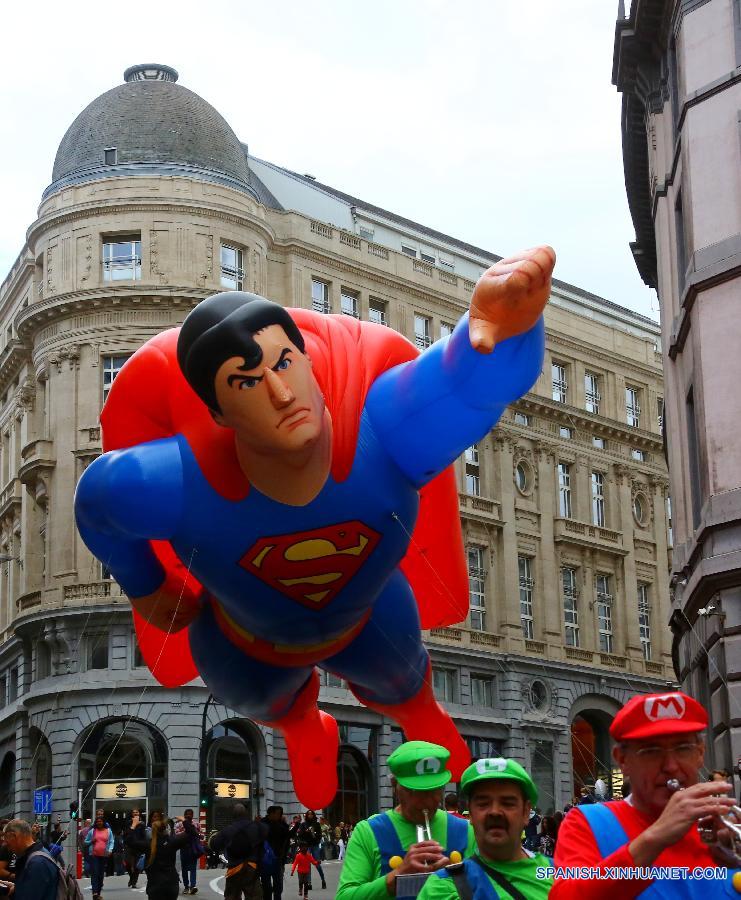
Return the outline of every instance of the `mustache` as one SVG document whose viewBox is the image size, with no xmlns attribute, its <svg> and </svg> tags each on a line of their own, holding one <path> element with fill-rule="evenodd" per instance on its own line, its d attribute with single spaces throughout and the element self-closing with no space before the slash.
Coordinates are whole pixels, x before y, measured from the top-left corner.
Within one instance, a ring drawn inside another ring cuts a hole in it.
<svg viewBox="0 0 741 900">
<path fill-rule="evenodd" d="M 485 829 L 494 828 L 501 828 L 507 830 L 509 822 L 504 817 L 491 815 L 487 817 L 484 824 Z"/>
</svg>

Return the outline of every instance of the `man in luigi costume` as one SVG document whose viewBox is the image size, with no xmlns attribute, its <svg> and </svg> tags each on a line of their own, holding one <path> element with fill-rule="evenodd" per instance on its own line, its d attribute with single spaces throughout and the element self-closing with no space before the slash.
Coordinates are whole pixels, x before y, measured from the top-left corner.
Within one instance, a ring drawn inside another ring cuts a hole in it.
<svg viewBox="0 0 741 900">
<path fill-rule="evenodd" d="M 549 879 L 537 877 L 537 868 L 552 866 L 552 861 L 543 855 L 526 850 L 521 846 L 521 836 L 531 810 L 537 802 L 538 794 L 536 786 L 524 768 L 515 761 L 502 758 L 480 759 L 465 770 L 460 783 L 461 792 L 468 798 L 470 818 L 478 849 L 460 865 L 448 867 L 432 874 L 421 890 L 418 900 L 437 900 L 441 898 L 460 898 L 464 900 L 540 900 L 547 897 L 553 882 Z"/>
<path fill-rule="evenodd" d="M 469 855 L 475 848 L 473 831 L 468 822 L 440 809 L 444 787 L 453 778 L 447 766 L 451 754 L 444 747 L 423 741 L 411 741 L 401 745 L 388 757 L 388 764 L 399 802 L 395 809 L 359 822 L 354 829 L 348 843 L 344 864 L 336 896 L 337 900 L 380 900 L 396 894 L 396 876 L 432 871 L 446 865 L 451 861 Z M 428 819 L 431 839 L 419 840 L 418 827 L 425 827 Z"/>
</svg>

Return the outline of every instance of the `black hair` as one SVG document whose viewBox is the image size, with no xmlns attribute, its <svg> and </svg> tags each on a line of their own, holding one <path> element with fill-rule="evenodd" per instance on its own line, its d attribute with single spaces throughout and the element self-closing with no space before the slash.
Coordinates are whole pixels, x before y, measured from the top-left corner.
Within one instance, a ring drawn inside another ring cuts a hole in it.
<svg viewBox="0 0 741 900">
<path fill-rule="evenodd" d="M 244 359 L 243 369 L 250 370 L 258 366 L 262 359 L 262 350 L 252 335 L 274 323 L 283 327 L 291 342 L 303 353 L 305 348 L 301 332 L 284 307 L 255 294 L 238 291 L 229 291 L 214 295 L 201 302 L 187 316 L 181 328 L 177 346 L 178 362 L 185 378 L 196 393 L 211 410 L 220 412 L 215 390 L 214 382 L 217 371 L 226 360 L 236 356 Z"/>
<path fill-rule="evenodd" d="M 458 795 L 454 792 L 447 792 L 444 797 L 444 805 L 446 809 L 455 809 L 457 812 L 458 806 Z"/>
<path fill-rule="evenodd" d="M 279 805 L 270 805 L 266 811 L 266 816 L 274 812 L 279 812 L 282 816 L 283 812 L 283 807 Z"/>
</svg>

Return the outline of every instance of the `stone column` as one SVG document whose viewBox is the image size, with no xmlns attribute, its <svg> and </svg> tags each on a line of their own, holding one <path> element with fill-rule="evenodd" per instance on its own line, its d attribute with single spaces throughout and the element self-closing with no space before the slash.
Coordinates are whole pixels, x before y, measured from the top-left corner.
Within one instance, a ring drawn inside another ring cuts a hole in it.
<svg viewBox="0 0 741 900">
<path fill-rule="evenodd" d="M 598 648 L 595 600 L 595 578 L 593 564 L 593 551 L 587 547 L 583 552 L 582 584 L 580 588 L 578 602 L 580 634 L 580 646 L 586 650 L 594 651 Z"/>
<path fill-rule="evenodd" d="M 499 614 L 499 630 L 507 638 L 510 649 L 524 651 L 524 645 L 520 615 L 519 594 L 519 577 L 517 555 L 517 539 L 514 503 L 513 462 L 513 444 L 510 438 L 502 434 L 495 434 L 494 446 L 498 453 L 500 472 L 501 496 L 501 516 L 504 523 L 502 531 L 502 553 L 499 562 L 503 577 L 497 580 L 503 585 L 503 594 Z"/>
<path fill-rule="evenodd" d="M 542 576 L 540 580 L 538 594 L 543 606 L 544 636 L 547 642 L 560 648 L 563 643 L 561 624 L 561 584 L 558 558 L 554 541 L 554 520 L 559 514 L 557 503 L 557 479 L 555 465 L 555 452 L 553 448 L 538 441 L 535 445 L 535 460 L 537 484 L 534 489 L 538 492 L 540 515 L 540 565 Z"/>
<path fill-rule="evenodd" d="M 652 477 L 649 480 L 653 510 L 653 528 L 656 551 L 656 574 L 651 597 L 651 626 L 652 660 L 662 663 L 672 671 L 671 646 L 670 633 L 665 626 L 671 614 L 668 561 L 668 540 L 666 504 L 669 486 L 667 478 Z"/>
<path fill-rule="evenodd" d="M 616 465 L 614 469 L 616 486 L 618 491 L 619 505 L 619 529 L 623 536 L 624 549 L 628 551 L 622 560 L 622 597 L 616 592 L 614 611 L 619 613 L 617 627 L 613 624 L 615 635 L 615 652 L 619 653 L 624 652 L 634 663 L 642 660 L 642 651 L 639 631 L 637 601 L 637 582 L 634 539 L 635 531 L 632 513 L 632 497 L 630 471 L 627 466 Z"/>
</svg>

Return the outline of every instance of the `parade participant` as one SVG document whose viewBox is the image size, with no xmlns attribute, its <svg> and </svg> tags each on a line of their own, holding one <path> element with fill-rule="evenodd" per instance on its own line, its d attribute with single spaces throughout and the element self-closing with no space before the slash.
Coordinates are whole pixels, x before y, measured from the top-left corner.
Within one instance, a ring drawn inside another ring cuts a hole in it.
<svg viewBox="0 0 741 900">
<path fill-rule="evenodd" d="M 444 747 L 419 741 L 401 744 L 388 758 L 388 766 L 392 774 L 392 783 L 399 801 L 395 809 L 360 822 L 355 827 L 348 843 L 337 894 L 338 900 L 371 900 L 395 894 L 395 878 L 400 875 L 424 872 L 446 865 L 453 850 L 462 856 L 470 854 L 474 847 L 473 830 L 468 822 L 441 810 L 443 788 L 453 777 L 447 767 L 450 755 Z M 429 831 L 424 840 L 419 840 L 419 829 L 426 829 L 429 822 Z"/>
<path fill-rule="evenodd" d="M 540 900 L 547 897 L 552 883 L 551 879 L 538 877 L 538 869 L 549 866 L 552 860 L 539 853 L 534 853 L 522 847 L 521 834 L 539 795 L 531 776 L 515 761 L 502 758 L 485 758 L 471 765 L 463 775 L 460 784 L 461 792 L 468 798 L 470 821 L 474 831 L 477 851 L 460 864 L 441 869 L 430 876 L 419 894 L 420 900 L 437 900 L 443 898 L 469 897 L 478 900 L 500 897 L 517 898 L 521 900 Z"/>
<path fill-rule="evenodd" d="M 103 413 L 104 447 L 127 447 L 105 453 L 87 468 L 77 487 L 76 512 L 81 537 L 111 571 L 133 602 L 143 655 L 163 679 L 201 674 L 212 692 L 233 709 L 279 731 L 285 740 L 296 794 L 310 809 L 329 805 L 337 789 L 338 728 L 332 716 L 319 712 L 317 664 L 345 679 L 360 702 L 399 724 L 408 738 L 435 740 L 447 746 L 457 776 L 471 757 L 448 714 L 434 700 L 429 656 L 422 642 L 417 597 L 405 573 L 413 555 L 422 597 L 435 591 L 443 622 L 460 621 L 466 614 L 467 594 L 462 541 L 457 523 L 446 546 L 420 557 L 415 528 L 444 528 L 458 513 L 419 515 L 421 499 L 444 472 L 445 497 L 455 500 L 450 465 L 465 449 L 492 429 L 507 405 L 529 390 L 541 371 L 544 348 L 543 309 L 549 297 L 555 254 L 544 246 L 496 263 L 477 282 L 468 312 L 450 335 L 418 355 L 410 343 L 389 329 L 345 317 L 286 309 L 255 295 L 229 291 L 204 300 L 190 312 L 181 329 L 158 336 L 132 358 L 117 377 Z M 455 571 L 455 582 L 446 583 L 446 565 Z M 149 640 L 160 640 L 160 650 L 152 655 Z M 430 578 L 430 558 L 434 558 L 437 578 Z"/>
<path fill-rule="evenodd" d="M 709 723 L 706 711 L 697 701 L 679 691 L 635 696 L 617 713 L 609 730 L 616 744 L 612 754 L 624 776 L 630 778 L 631 798 L 573 808 L 560 826 L 555 856 L 556 867 L 582 866 L 603 869 L 615 867 L 716 867 L 716 861 L 698 834 L 697 821 L 727 813 L 735 802 L 730 797 L 718 795 L 732 789 L 726 782 L 699 782 L 704 753 L 702 733 Z M 557 879 L 551 895 L 555 900 L 629 900 L 638 896 L 685 897 L 690 886 L 680 881 L 654 881 L 650 879 L 594 879 L 590 881 Z M 722 888 L 720 882 L 694 882 L 700 893 L 718 895 Z"/>
<path fill-rule="evenodd" d="M 233 808 L 233 822 L 210 838 L 209 845 L 214 851 L 226 853 L 228 865 L 225 883 L 224 900 L 262 900 L 262 889 L 258 869 L 263 853 L 263 845 L 268 835 L 268 828 L 261 820 L 254 821 L 250 818 L 244 805 L 238 802 Z"/>
</svg>

